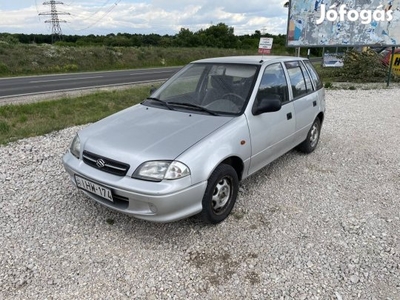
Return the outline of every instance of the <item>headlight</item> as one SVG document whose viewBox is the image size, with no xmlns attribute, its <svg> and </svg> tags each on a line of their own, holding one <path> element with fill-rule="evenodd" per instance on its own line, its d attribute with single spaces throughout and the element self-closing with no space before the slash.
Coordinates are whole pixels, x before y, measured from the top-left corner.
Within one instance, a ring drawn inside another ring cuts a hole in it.
<svg viewBox="0 0 400 300">
<path fill-rule="evenodd" d="M 78 135 L 76 135 L 71 144 L 70 149 L 71 152 L 75 157 L 79 159 L 80 155 L 80 147 L 81 147 L 80 143 L 80 139 Z"/>
<path fill-rule="evenodd" d="M 132 176 L 133 178 L 146 180 L 157 181 L 162 181 L 163 179 L 172 180 L 182 178 L 190 175 L 190 171 L 188 167 L 184 164 L 180 162 L 176 161 L 170 162 L 172 161 L 150 161 L 144 163 L 136 170 Z"/>
</svg>

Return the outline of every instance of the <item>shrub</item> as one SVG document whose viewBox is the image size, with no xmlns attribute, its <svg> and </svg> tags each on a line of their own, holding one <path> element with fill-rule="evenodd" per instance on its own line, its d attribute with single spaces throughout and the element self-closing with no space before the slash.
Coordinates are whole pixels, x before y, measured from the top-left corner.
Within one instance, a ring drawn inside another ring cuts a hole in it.
<svg viewBox="0 0 400 300">
<path fill-rule="evenodd" d="M 376 52 L 372 50 L 368 50 L 363 52 L 359 52 L 355 50 L 347 51 L 344 57 L 344 66 L 338 70 L 338 75 L 347 81 L 366 82 L 381 82 L 387 79 L 388 73 L 388 68 L 382 64 L 381 57 Z"/>
<path fill-rule="evenodd" d="M 1 62 L 0 63 L 0 75 L 8 75 L 10 72 L 8 66 Z"/>
</svg>

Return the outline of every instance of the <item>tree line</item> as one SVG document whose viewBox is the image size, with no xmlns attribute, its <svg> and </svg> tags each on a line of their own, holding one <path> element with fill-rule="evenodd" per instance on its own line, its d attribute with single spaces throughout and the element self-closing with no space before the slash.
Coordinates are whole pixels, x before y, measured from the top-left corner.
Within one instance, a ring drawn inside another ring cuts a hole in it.
<svg viewBox="0 0 400 300">
<path fill-rule="evenodd" d="M 186 28 L 182 28 L 177 34 L 173 35 L 145 34 L 135 34 L 123 33 L 103 35 L 97 35 L 91 34 L 86 36 L 72 35 L 64 35 L 54 43 L 63 46 L 97 46 L 124 47 L 144 47 L 148 46 L 161 47 L 206 47 L 236 49 L 257 49 L 260 37 L 270 37 L 274 38 L 274 47 L 282 48 L 286 48 L 286 35 L 276 35 L 268 34 L 262 35 L 260 31 L 256 31 L 252 34 L 243 35 L 239 36 L 234 34 L 234 28 L 223 23 L 219 23 L 208 28 L 193 32 Z M 0 33 L 0 40 L 8 43 L 37 44 L 51 44 L 55 36 L 43 34 L 18 34 Z"/>
</svg>

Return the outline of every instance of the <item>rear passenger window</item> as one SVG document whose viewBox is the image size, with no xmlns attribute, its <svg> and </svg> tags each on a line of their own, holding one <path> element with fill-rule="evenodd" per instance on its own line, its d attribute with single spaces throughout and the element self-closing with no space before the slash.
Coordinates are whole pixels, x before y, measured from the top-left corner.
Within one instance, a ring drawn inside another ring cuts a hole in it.
<svg viewBox="0 0 400 300">
<path fill-rule="evenodd" d="M 323 85 L 322 81 L 321 81 L 319 76 L 311 62 L 307 60 L 303 61 L 307 69 L 311 76 L 315 89 L 318 90 L 322 88 L 323 86 Z"/>
<path fill-rule="evenodd" d="M 293 98 L 298 98 L 309 93 L 313 91 L 313 88 L 311 84 L 311 79 L 309 75 L 306 71 L 304 66 L 298 61 L 291 62 L 285 62 L 285 65 L 288 71 L 289 76 L 291 84 L 293 94 Z"/>
<path fill-rule="evenodd" d="M 278 97 L 282 103 L 289 101 L 288 92 L 288 88 L 286 78 L 284 72 L 283 67 L 280 63 L 276 63 L 268 66 L 265 70 L 258 91 L 257 98 L 260 102 L 263 99 L 269 99 L 274 97 Z"/>
</svg>

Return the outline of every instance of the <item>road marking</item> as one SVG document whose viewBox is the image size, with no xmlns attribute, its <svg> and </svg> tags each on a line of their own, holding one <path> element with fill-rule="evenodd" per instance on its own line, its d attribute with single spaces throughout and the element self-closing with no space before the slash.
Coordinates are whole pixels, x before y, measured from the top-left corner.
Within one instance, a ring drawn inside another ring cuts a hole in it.
<svg viewBox="0 0 400 300">
<path fill-rule="evenodd" d="M 147 75 L 158 74 L 167 73 L 171 73 L 171 71 L 161 71 L 159 72 L 150 72 L 134 73 L 130 74 L 130 76 L 141 75 L 145 75 L 143 74 Z"/>
<path fill-rule="evenodd" d="M 92 77 L 87 77 L 69 78 L 63 79 L 45 80 L 41 80 L 31 81 L 28 83 L 44 83 L 49 82 L 66 81 L 73 81 L 89 79 L 103 78 L 105 76 L 94 76 Z"/>
</svg>

